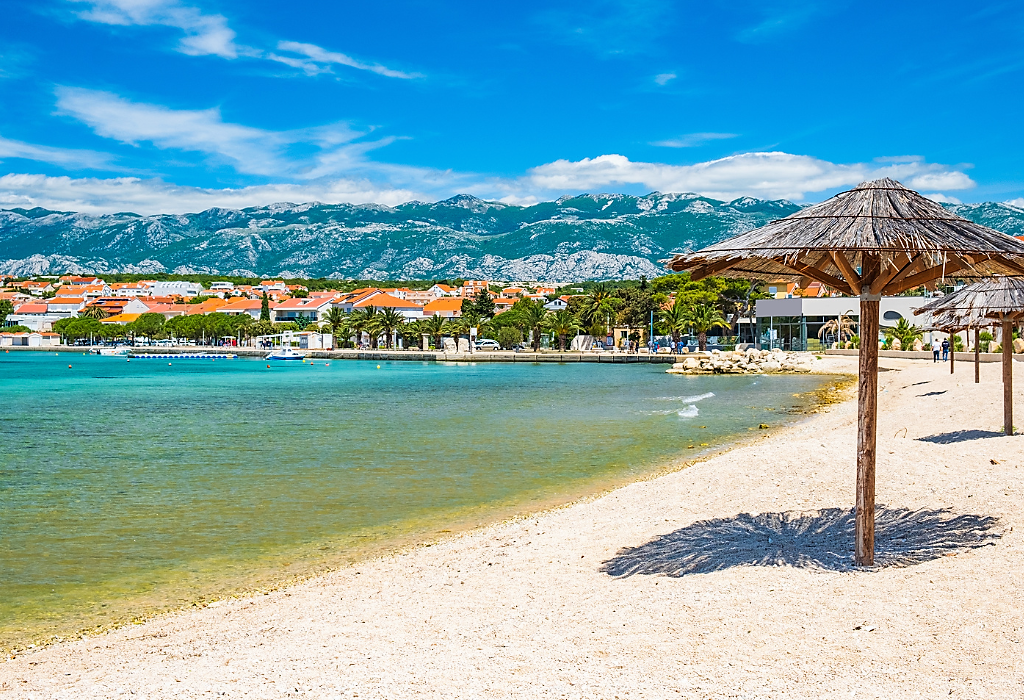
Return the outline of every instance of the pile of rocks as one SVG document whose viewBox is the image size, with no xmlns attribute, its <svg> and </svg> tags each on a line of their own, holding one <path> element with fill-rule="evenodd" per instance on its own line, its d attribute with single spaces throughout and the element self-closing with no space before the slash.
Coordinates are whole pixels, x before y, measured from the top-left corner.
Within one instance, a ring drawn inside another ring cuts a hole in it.
<svg viewBox="0 0 1024 700">
<path fill-rule="evenodd" d="M 812 363 L 817 361 L 813 354 L 786 352 L 780 349 L 768 350 L 757 350 L 752 348 L 745 351 L 725 351 L 713 350 L 709 353 L 696 353 L 681 362 L 677 362 L 665 372 L 675 374 L 702 374 L 725 373 L 747 374 L 766 373 L 791 373 L 810 372 Z"/>
</svg>

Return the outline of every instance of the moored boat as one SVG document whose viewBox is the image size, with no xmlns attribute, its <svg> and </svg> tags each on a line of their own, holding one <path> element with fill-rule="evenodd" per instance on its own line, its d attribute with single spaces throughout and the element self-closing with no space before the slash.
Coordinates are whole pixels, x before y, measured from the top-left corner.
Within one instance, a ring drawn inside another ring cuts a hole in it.
<svg viewBox="0 0 1024 700">
<path fill-rule="evenodd" d="M 305 359 L 305 354 L 301 353 L 290 347 L 280 347 L 275 349 L 267 355 L 266 360 L 301 360 Z"/>
</svg>

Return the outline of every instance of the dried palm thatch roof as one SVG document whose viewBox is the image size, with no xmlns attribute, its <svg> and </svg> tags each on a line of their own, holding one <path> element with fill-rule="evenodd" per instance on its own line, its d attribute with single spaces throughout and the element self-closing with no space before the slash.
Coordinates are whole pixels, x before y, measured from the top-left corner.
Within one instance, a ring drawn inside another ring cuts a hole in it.
<svg viewBox="0 0 1024 700">
<path fill-rule="evenodd" d="M 894 294 L 945 276 L 978 277 L 994 274 L 1024 274 L 1024 241 L 962 218 L 895 181 L 887 178 L 865 183 L 775 222 L 692 253 L 677 254 L 666 263 L 674 271 L 691 270 L 695 279 L 714 274 L 772 280 L 806 277 L 855 296 L 867 285 L 871 294 Z"/>
<path fill-rule="evenodd" d="M 966 327 L 980 325 L 989 325 L 995 319 L 1007 317 L 1013 319 L 1024 316 L 1024 279 L 1015 277 L 994 277 L 976 282 L 948 295 L 937 299 L 915 310 L 916 315 L 930 314 L 933 326 L 945 325 L 945 327 Z"/>
</svg>

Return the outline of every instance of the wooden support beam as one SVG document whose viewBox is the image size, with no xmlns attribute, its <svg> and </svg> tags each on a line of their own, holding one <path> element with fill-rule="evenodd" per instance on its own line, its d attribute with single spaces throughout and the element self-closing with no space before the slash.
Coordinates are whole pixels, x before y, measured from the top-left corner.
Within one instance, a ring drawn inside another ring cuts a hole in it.
<svg viewBox="0 0 1024 700">
<path fill-rule="evenodd" d="M 952 330 L 949 332 L 950 352 L 950 375 L 954 374 L 955 358 L 955 342 L 957 335 L 956 336 L 957 331 Z"/>
<path fill-rule="evenodd" d="M 917 267 L 922 259 L 921 253 L 913 257 L 908 259 L 903 266 L 895 266 L 891 271 L 881 275 L 872 283 L 871 289 L 872 293 L 879 294 L 889 285 L 895 282 L 898 282 L 914 271 Z"/>
<path fill-rule="evenodd" d="M 1004 315 L 1001 325 L 1002 370 L 1003 386 L 1004 426 L 1004 435 L 1013 435 L 1012 405 L 1013 401 L 1012 386 L 1012 321 Z"/>
<path fill-rule="evenodd" d="M 853 292 L 854 296 L 859 295 L 861 284 L 860 275 L 856 272 L 843 251 L 830 251 L 829 255 L 838 268 L 839 268 L 851 290 L 857 290 Z"/>
<path fill-rule="evenodd" d="M 974 332 L 974 347 L 975 379 L 975 384 L 980 383 L 980 328 L 975 325 Z"/>
<path fill-rule="evenodd" d="M 714 262 L 695 268 L 691 273 L 691 280 L 696 281 L 726 270 L 742 261 L 739 258 Z"/>
<path fill-rule="evenodd" d="M 798 261 L 788 261 L 783 258 L 773 258 L 774 261 L 789 268 L 802 275 L 809 277 L 837 290 L 856 296 L 856 292 L 844 281 L 820 270 Z"/>
<path fill-rule="evenodd" d="M 951 275 L 963 269 L 966 265 L 956 257 L 946 261 L 945 265 L 938 265 L 906 277 L 898 282 L 891 283 L 885 287 L 881 293 L 885 295 L 894 295 L 921 285 L 945 275 Z"/>
<path fill-rule="evenodd" d="M 858 431 L 855 533 L 855 561 L 858 566 L 874 566 L 875 504 L 875 479 L 877 400 L 879 300 L 861 297 L 860 304 L 860 337 L 858 391 Z"/>
</svg>

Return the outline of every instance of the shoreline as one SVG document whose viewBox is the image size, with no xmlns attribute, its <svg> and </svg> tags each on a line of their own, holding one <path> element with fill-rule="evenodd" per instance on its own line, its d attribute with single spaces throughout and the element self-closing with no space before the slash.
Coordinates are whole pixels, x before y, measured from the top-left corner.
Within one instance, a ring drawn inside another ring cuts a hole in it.
<svg viewBox="0 0 1024 700">
<path fill-rule="evenodd" d="M 17 638 L 0 647 L 0 664 L 10 655 L 104 634 L 168 615 L 207 606 L 219 600 L 233 599 L 285 589 L 364 562 L 410 552 L 419 547 L 505 522 L 538 516 L 602 497 L 631 484 L 657 479 L 803 423 L 838 400 L 849 400 L 855 376 L 822 371 L 811 374 L 826 376 L 817 389 L 800 394 L 800 406 L 778 411 L 781 422 L 761 430 L 752 427 L 712 439 L 709 446 L 681 443 L 675 455 L 645 464 L 633 470 L 593 476 L 542 492 L 531 492 L 507 501 L 479 504 L 456 512 L 433 514 L 403 525 L 400 532 L 385 534 L 372 530 L 365 534 L 349 533 L 273 552 L 249 563 L 254 574 L 228 576 L 213 584 L 207 582 L 204 593 L 178 602 L 150 603 L 121 611 L 116 608 L 83 613 L 80 618 L 85 624 Z M 152 593 L 138 596 L 140 601 L 155 599 Z M 667 388 L 681 380 L 666 377 Z M 113 617 L 100 624 L 91 624 L 99 617 Z M 320 545 L 327 545 L 332 550 L 324 555 Z M 226 559 L 225 564 L 238 563 Z"/>
<path fill-rule="evenodd" d="M 531 516 L 488 525 L 339 570 L 266 595 L 223 601 L 204 609 L 167 614 L 146 623 L 20 655 L 0 666 L 0 689 L 32 693 L 34 697 L 106 697 L 132 691 L 152 697 L 198 697 L 210 692 L 276 698 L 288 692 L 344 697 L 665 697 L 828 697 L 858 687 L 871 696 L 1019 696 L 1024 684 L 1017 646 L 1024 622 L 1017 571 L 1023 548 L 1018 504 L 1024 489 L 1019 437 L 999 436 L 998 367 L 983 366 L 983 384 L 930 363 L 883 359 L 880 390 L 878 503 L 882 509 L 910 513 L 891 528 L 935 512 L 937 520 L 917 534 L 930 539 L 911 562 L 859 571 L 822 560 L 810 567 L 799 558 L 816 552 L 777 524 L 821 517 L 852 506 L 856 414 L 849 400 L 787 428 L 696 460 L 693 465 Z M 957 538 L 963 518 L 971 519 L 970 539 Z M 756 558 L 751 562 L 729 552 L 738 546 Z M 762 521 L 742 514 L 792 514 Z M 846 544 L 828 544 L 845 562 Z"/>
</svg>

